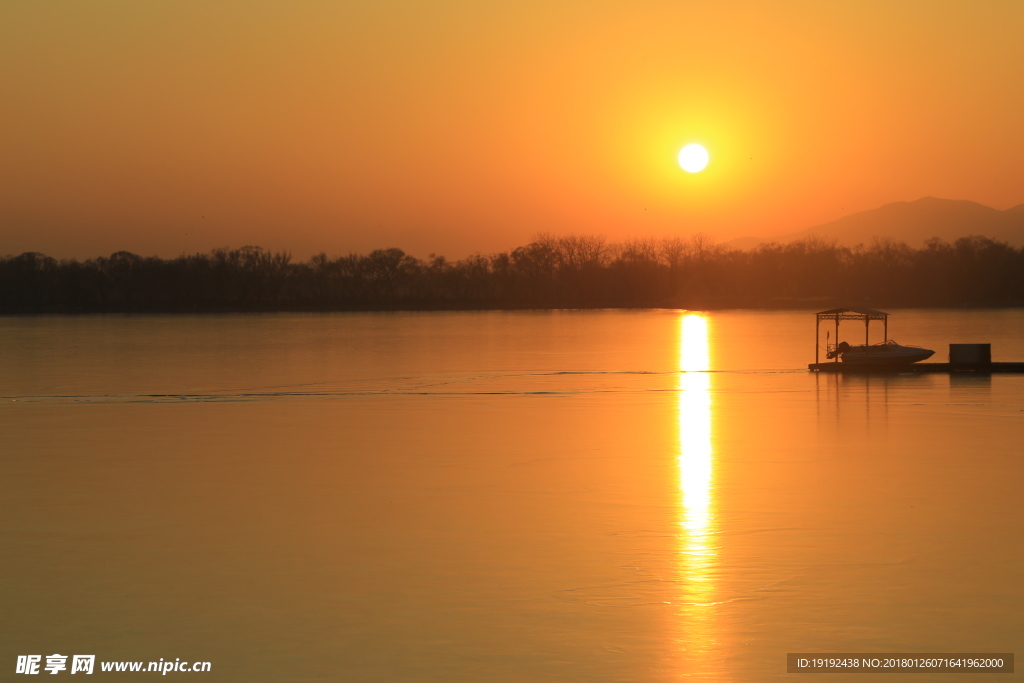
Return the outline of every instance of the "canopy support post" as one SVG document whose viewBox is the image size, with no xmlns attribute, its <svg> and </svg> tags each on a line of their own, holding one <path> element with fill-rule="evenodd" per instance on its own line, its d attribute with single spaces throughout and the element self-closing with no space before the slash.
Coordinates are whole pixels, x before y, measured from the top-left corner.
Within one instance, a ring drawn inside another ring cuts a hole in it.
<svg viewBox="0 0 1024 683">
<path fill-rule="evenodd" d="M 839 338 L 839 329 L 840 315 L 836 314 L 835 318 L 836 326 L 836 350 L 838 351 Z M 837 352 L 834 358 L 834 362 L 839 362 L 839 356 L 838 352 Z"/>
</svg>

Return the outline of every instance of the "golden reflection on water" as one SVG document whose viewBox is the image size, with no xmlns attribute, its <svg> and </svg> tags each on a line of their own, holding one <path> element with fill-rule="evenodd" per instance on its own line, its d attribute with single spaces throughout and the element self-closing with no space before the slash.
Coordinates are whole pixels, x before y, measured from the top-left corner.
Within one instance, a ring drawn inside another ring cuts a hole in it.
<svg viewBox="0 0 1024 683">
<path fill-rule="evenodd" d="M 713 498 L 714 456 L 712 432 L 712 407 L 708 319 L 698 314 L 687 314 L 680 317 L 679 344 L 678 424 L 678 456 L 680 497 L 678 578 L 679 592 L 676 599 L 680 604 L 680 642 L 687 662 L 685 668 L 706 673 L 712 665 L 707 658 L 715 640 L 714 626 L 715 578 L 717 555 Z"/>
<path fill-rule="evenodd" d="M 713 571 L 716 554 L 713 536 L 714 520 L 712 500 L 713 459 L 711 382 L 707 318 L 694 314 L 686 314 L 680 320 L 678 432 L 679 436 L 679 484 L 681 495 L 681 553 L 680 569 L 684 592 L 683 599 L 685 603 L 706 605 L 713 600 Z"/>
</svg>

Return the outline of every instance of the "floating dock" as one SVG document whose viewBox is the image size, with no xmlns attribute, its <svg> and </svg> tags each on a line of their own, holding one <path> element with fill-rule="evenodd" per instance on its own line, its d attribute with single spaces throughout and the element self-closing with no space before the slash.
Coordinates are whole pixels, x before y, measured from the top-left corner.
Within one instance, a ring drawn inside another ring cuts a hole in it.
<svg viewBox="0 0 1024 683">
<path fill-rule="evenodd" d="M 885 345 L 891 343 L 888 337 L 888 313 L 872 309 L 860 308 L 836 308 L 816 313 L 815 342 L 815 362 L 808 365 L 809 371 L 839 374 L 972 373 L 979 374 L 1006 373 L 1024 373 L 1024 362 L 991 362 L 991 343 L 949 343 L 949 363 L 906 362 L 901 358 L 894 363 L 884 355 Z M 871 320 L 881 320 L 883 324 L 883 343 L 875 362 L 863 362 L 871 359 L 870 354 L 858 353 L 854 362 L 844 362 L 843 358 L 850 352 L 851 347 L 839 342 L 839 326 L 841 320 L 863 321 L 865 325 L 865 339 L 863 347 L 854 347 L 868 351 L 880 345 L 870 346 L 869 332 Z M 827 332 L 825 348 L 826 357 L 835 359 L 820 363 L 820 324 L 824 321 L 835 322 L 835 342 L 830 343 Z M 930 350 L 896 345 L 900 349 L 916 349 L 927 353 L 923 358 L 933 355 Z"/>
<path fill-rule="evenodd" d="M 1024 362 L 997 362 L 977 364 L 947 363 L 924 363 L 878 365 L 836 362 L 830 361 L 822 363 L 812 363 L 808 365 L 808 369 L 815 372 L 853 374 L 949 373 L 1024 373 Z"/>
</svg>

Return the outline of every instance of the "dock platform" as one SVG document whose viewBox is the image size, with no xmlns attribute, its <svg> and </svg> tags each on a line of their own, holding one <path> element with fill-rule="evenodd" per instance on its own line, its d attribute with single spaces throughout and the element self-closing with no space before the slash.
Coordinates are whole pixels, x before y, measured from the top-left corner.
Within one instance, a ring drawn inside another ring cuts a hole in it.
<svg viewBox="0 0 1024 683">
<path fill-rule="evenodd" d="M 1024 362 L 999 362 L 972 364 L 956 363 L 919 363 L 884 365 L 876 365 L 828 361 L 823 363 L 812 363 L 808 365 L 808 370 L 816 372 L 851 374 L 890 374 L 913 373 L 1024 373 Z"/>
</svg>

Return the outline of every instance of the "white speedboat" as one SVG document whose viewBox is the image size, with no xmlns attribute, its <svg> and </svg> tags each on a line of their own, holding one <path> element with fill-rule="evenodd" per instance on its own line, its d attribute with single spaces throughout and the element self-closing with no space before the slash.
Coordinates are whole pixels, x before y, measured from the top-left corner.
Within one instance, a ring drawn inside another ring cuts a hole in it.
<svg viewBox="0 0 1024 683">
<path fill-rule="evenodd" d="M 925 360 L 933 355 L 934 351 L 915 346 L 909 346 L 901 345 L 890 339 L 882 343 L 853 346 L 844 341 L 827 352 L 827 359 L 833 359 L 837 357 L 844 363 L 869 364 L 907 364 Z"/>
</svg>

